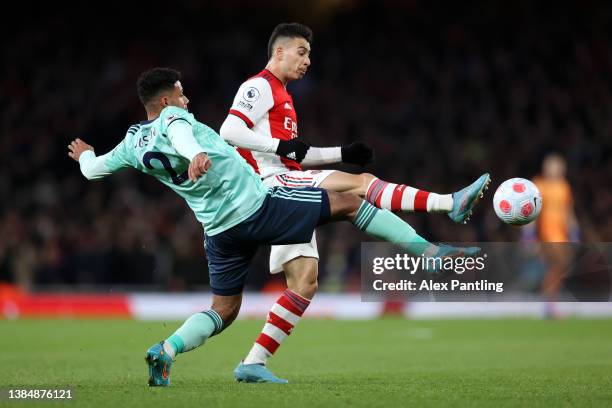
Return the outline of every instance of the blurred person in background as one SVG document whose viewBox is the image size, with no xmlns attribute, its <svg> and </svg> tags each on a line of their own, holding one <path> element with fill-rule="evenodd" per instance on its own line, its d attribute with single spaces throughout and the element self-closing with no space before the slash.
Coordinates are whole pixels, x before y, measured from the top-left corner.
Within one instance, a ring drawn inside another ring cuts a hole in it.
<svg viewBox="0 0 612 408">
<path fill-rule="evenodd" d="M 566 161 L 559 153 L 552 153 L 547 155 L 543 161 L 541 175 L 535 177 L 533 181 L 541 192 L 543 205 L 540 215 L 531 229 L 539 241 L 543 243 L 542 252 L 546 267 L 546 272 L 541 287 L 541 292 L 546 301 L 545 316 L 550 318 L 559 317 L 554 305 L 562 285 L 563 280 L 572 257 L 572 247 L 566 243 L 579 241 L 579 226 L 575 215 L 572 189 L 566 177 Z"/>
</svg>

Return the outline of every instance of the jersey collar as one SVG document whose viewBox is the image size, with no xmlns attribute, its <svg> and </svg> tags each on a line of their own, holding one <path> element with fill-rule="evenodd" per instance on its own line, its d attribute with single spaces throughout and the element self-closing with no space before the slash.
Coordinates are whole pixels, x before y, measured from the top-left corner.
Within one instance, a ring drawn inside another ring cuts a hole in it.
<svg viewBox="0 0 612 408">
<path fill-rule="evenodd" d="M 274 75 L 271 71 L 266 68 L 262 71 L 266 72 L 273 78 L 277 81 L 278 81 L 279 84 L 284 87 L 284 85 L 280 79 Z"/>
</svg>

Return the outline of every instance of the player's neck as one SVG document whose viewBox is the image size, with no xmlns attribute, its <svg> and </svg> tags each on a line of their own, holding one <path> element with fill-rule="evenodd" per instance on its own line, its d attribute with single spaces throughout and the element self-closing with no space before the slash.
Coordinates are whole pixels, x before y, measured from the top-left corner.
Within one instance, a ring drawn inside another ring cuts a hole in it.
<svg viewBox="0 0 612 408">
<path fill-rule="evenodd" d="M 289 81 L 288 80 L 282 73 L 282 72 L 278 66 L 272 62 L 270 62 L 266 65 L 265 69 L 272 73 L 285 87 Z"/>
<path fill-rule="evenodd" d="M 150 121 L 154 120 L 155 119 L 160 116 L 161 111 L 159 110 L 147 110 L 147 120 Z"/>
</svg>

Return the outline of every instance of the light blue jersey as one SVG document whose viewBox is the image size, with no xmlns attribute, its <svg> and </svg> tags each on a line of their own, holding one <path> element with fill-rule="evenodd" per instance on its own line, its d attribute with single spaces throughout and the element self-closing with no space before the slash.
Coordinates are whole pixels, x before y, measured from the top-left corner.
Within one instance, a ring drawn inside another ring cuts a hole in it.
<svg viewBox="0 0 612 408">
<path fill-rule="evenodd" d="M 199 122 L 186 110 L 176 107 L 166 107 L 156 119 L 131 126 L 122 142 L 108 153 L 105 163 L 106 167 L 112 172 L 128 167 L 133 167 L 156 178 L 183 197 L 199 221 L 203 223 L 207 235 L 214 235 L 224 231 L 245 220 L 260 208 L 268 190 L 246 161 L 212 129 Z M 212 164 L 207 173 L 195 182 L 189 180 L 187 170 L 190 162 L 175 150 L 167 136 L 168 126 L 175 121 L 185 121 L 191 124 L 195 139 L 208 155 Z"/>
</svg>

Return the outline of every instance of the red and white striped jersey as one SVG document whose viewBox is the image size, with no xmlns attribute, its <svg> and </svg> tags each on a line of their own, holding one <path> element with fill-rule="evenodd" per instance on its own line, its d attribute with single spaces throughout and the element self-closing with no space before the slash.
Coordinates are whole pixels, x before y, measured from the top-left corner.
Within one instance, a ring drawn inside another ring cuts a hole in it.
<svg viewBox="0 0 612 408">
<path fill-rule="evenodd" d="M 242 84 L 235 97 L 229 113 L 242 119 L 250 129 L 262 138 L 276 138 L 282 140 L 289 140 L 297 137 L 298 131 L 297 119 L 292 97 L 278 78 L 269 71 L 265 69 Z M 293 170 L 302 170 L 301 165 L 296 161 L 270 153 L 259 152 L 238 148 L 238 151 L 254 169 L 263 178 Z"/>
</svg>

